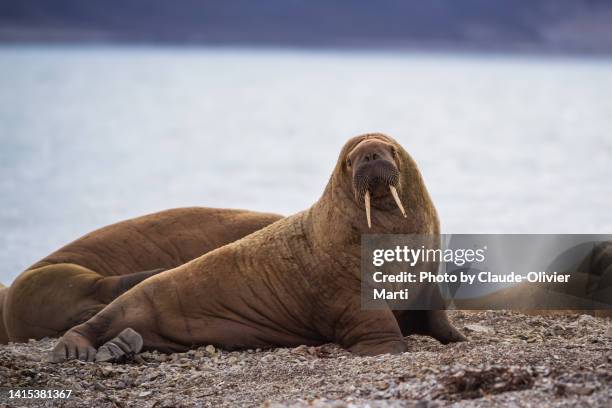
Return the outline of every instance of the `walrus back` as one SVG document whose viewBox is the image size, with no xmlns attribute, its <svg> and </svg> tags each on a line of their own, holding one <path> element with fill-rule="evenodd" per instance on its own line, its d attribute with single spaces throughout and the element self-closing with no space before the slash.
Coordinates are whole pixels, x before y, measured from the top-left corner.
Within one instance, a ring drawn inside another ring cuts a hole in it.
<svg viewBox="0 0 612 408">
<path fill-rule="evenodd" d="M 55 264 L 75 264 L 92 270 L 103 276 L 125 275 L 139 271 L 160 268 L 171 269 L 198 257 L 207 252 L 248 235 L 282 218 L 277 214 L 253 212 L 244 210 L 220 209 L 197 207 L 188 207 L 168 210 L 131 219 L 100 228 L 68 244 L 31 266 L 28 270 Z"/>
</svg>

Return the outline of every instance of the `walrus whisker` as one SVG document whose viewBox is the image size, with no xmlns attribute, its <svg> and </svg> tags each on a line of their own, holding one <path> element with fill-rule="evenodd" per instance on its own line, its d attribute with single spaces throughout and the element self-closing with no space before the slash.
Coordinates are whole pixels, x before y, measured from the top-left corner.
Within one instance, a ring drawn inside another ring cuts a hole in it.
<svg viewBox="0 0 612 408">
<path fill-rule="evenodd" d="M 390 187 L 389 187 L 393 197 L 398 207 L 401 211 L 404 217 L 406 218 L 407 216 L 396 189 L 392 184 Z"/>
<path fill-rule="evenodd" d="M 369 190 L 366 190 L 364 197 L 365 203 L 366 214 L 368 226 L 368 228 L 371 228 L 371 219 L 370 200 L 370 195 Z"/>
</svg>

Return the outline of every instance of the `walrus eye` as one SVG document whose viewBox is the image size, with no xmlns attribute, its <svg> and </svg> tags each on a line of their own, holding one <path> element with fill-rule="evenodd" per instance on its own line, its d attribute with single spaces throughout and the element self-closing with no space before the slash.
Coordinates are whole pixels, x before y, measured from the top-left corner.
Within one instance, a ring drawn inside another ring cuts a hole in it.
<svg viewBox="0 0 612 408">
<path fill-rule="evenodd" d="M 346 162 L 348 167 L 351 167 L 352 163 L 351 159 L 350 158 L 346 160 L 348 161 Z"/>
</svg>

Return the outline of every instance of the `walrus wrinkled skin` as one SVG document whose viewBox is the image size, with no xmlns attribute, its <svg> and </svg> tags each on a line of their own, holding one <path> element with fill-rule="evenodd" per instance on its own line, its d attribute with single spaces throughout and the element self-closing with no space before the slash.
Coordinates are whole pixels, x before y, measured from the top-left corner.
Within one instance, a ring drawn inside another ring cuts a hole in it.
<svg viewBox="0 0 612 408">
<path fill-rule="evenodd" d="M 192 207 L 167 210 L 120 222 L 94 231 L 67 245 L 38 262 L 19 275 L 9 289 L 0 289 L 0 310 L 4 317 L 0 326 L 0 343 L 23 341 L 61 335 L 70 328 L 87 320 L 122 293 L 143 280 L 162 271 L 174 268 L 217 248 L 246 236 L 280 219 L 280 215 L 237 210 Z M 3 294 L 6 299 L 2 304 Z"/>
<path fill-rule="evenodd" d="M 76 358 L 89 361 L 115 360 L 126 354 L 139 352 L 141 348 L 171 352 L 184 351 L 196 345 L 211 344 L 227 349 L 312 345 L 334 342 L 356 354 L 370 355 L 407 352 L 404 335 L 415 333 L 429 334 L 443 343 L 465 340 L 463 336 L 451 326 L 444 311 L 421 311 L 393 312 L 389 309 L 362 311 L 360 299 L 360 239 L 362 233 L 410 233 L 439 234 L 439 224 L 436 212 L 415 162 L 395 140 L 380 134 L 367 134 L 350 139 L 344 147 L 322 197 L 310 208 L 275 223 L 240 240 L 227 245 L 174 269 L 152 277 L 126 292 L 91 319 L 67 332 L 52 351 L 53 362 Z M 364 214 L 364 195 L 371 196 L 371 230 Z M 390 187 L 394 187 L 408 213 L 405 219 L 394 200 Z"/>
</svg>

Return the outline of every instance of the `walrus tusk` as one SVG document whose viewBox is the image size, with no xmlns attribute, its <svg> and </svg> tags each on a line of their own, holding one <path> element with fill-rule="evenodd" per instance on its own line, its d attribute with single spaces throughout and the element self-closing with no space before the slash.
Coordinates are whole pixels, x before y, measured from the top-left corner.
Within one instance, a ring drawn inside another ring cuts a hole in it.
<svg viewBox="0 0 612 408">
<path fill-rule="evenodd" d="M 396 189 L 394 186 L 390 186 L 390 190 L 395 201 L 402 213 L 405 218 L 407 217 L 407 215 L 404 209 Z"/>
<path fill-rule="evenodd" d="M 370 200 L 370 195 L 369 191 L 366 190 L 365 195 L 365 205 L 368 228 L 371 228 L 371 219 Z"/>
</svg>

